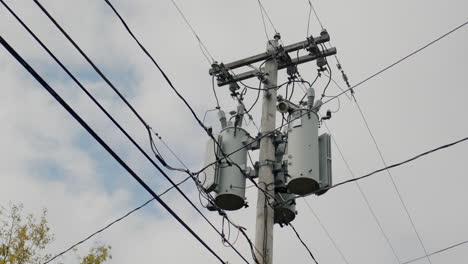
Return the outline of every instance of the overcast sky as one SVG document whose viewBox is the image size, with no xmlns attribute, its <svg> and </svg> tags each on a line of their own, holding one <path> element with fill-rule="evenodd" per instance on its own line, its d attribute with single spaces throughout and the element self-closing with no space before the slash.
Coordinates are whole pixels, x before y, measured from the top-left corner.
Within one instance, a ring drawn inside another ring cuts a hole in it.
<svg viewBox="0 0 468 264">
<path fill-rule="evenodd" d="M 0 204 L 24 203 L 26 212 L 38 213 L 44 207 L 48 209 L 50 222 L 55 238 L 49 249 L 50 253 L 59 252 L 149 199 L 149 195 L 124 171 L 2 47 L 0 51 L 0 121 L 2 125 L 0 140 Z M 432 148 L 468 136 L 467 112 L 468 28 L 463 28 L 443 40 L 357 88 L 356 96 L 388 164 L 400 161 Z M 141 51 L 103 0 L 50 0 L 41 2 L 126 97 L 147 122 L 152 126 L 192 170 L 201 169 L 207 137 L 149 60 Z M 433 1 L 416 0 L 374 1 L 370 0 L 342 1 L 312 0 L 352 84 L 358 82 L 467 20 L 468 2 L 463 0 Z M 467 142 L 390 170 L 428 253 L 468 239 Z M 295 226 L 320 263 L 345 263 L 320 224 L 324 226 L 350 264 L 398 263 L 368 208 L 355 183 L 331 190 L 321 197 L 307 197 L 310 208 L 302 200 L 298 201 Z M 169 0 L 114 0 L 112 2 L 199 116 L 215 106 L 207 62 L 190 30 Z M 217 263 L 215 259 L 158 204 L 151 204 L 79 247 L 80 253 L 97 243 L 112 245 L 112 263 Z M 171 186 L 92 103 L 5 9 L 0 7 L 0 33 L 128 163 L 157 193 Z M 266 40 L 257 0 L 203 0 L 197 1 L 178 0 L 178 4 L 216 61 L 229 62 L 265 51 Z M 31 28 L 147 151 L 149 147 L 145 128 L 44 15 L 32 0 L 6 1 Z M 381 173 L 359 183 L 401 263 L 423 256 L 424 252 L 387 174 Z M 383 166 L 355 103 L 342 95 L 339 104 L 336 99 L 323 109 L 339 110 L 327 124 L 356 177 Z M 264 5 L 285 45 L 305 40 L 309 9 L 308 0 L 264 1 Z M 221 244 L 221 239 L 180 195 L 173 191 L 163 198 L 211 247 L 230 263 L 242 263 L 241 259 Z M 311 259 L 290 228 L 274 227 L 274 263 L 312 263 Z M 254 240 L 256 194 L 255 187 L 247 190 L 250 207 L 230 214 L 234 221 L 247 229 L 247 234 Z M 465 263 L 468 258 L 468 244 L 431 257 L 432 263 Z M 333 181 L 338 182 L 350 179 L 351 174 L 333 145 Z M 221 104 L 225 111 L 235 110 L 235 105 L 226 87 L 216 87 Z M 316 72 L 315 62 L 299 66 L 303 78 L 312 82 Z M 182 187 L 198 205 L 198 193 L 192 182 Z M 245 257 L 251 259 L 246 241 L 240 236 L 236 245 Z M 317 36 L 321 29 L 316 19 L 311 17 L 310 34 Z M 221 217 L 204 209 L 204 213 L 221 229 Z M 219 130 L 215 114 L 207 114 L 207 125 Z M 335 80 L 344 86 L 334 61 L 330 59 Z M 68 263 L 78 263 L 73 252 L 58 260 Z M 323 76 L 314 86 L 320 93 L 327 81 Z M 245 105 L 251 105 L 257 93 L 249 90 Z M 260 108 L 258 104 L 252 112 L 256 122 L 260 125 Z M 161 144 L 157 142 L 167 160 L 177 163 Z M 183 174 L 168 172 L 175 181 L 183 179 Z M 339 93 L 337 87 L 332 86 L 327 90 L 330 95 Z M 267 21 L 267 31 L 271 38 L 274 32 Z M 250 124 L 247 129 L 254 136 L 256 128 Z M 295 98 L 299 99 L 303 92 L 297 88 Z M 283 72 L 279 78 L 280 84 L 287 79 Z M 425 258 L 414 264 L 429 263 Z M 256 79 L 248 84 L 257 85 Z"/>
</svg>

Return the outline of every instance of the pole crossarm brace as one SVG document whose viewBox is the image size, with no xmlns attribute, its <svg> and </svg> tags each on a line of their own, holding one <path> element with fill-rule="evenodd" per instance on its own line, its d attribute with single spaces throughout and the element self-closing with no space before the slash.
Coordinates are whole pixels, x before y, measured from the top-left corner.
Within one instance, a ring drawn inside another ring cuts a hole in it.
<svg viewBox="0 0 468 264">
<path fill-rule="evenodd" d="M 225 64 L 221 63 L 214 63 L 208 74 L 217 76 L 218 86 L 222 86 L 254 77 L 263 72 L 264 68 L 250 71 L 233 76 L 230 72 L 231 70 L 269 59 L 270 58 L 275 57 L 278 61 L 278 69 L 283 69 L 291 66 L 300 64 L 319 59 L 320 58 L 336 54 L 336 48 L 331 48 L 321 51 L 317 45 L 319 45 L 329 41 L 330 37 L 327 31 L 323 30 L 319 37 L 310 37 L 303 41 L 283 47 L 281 46 L 277 48 L 275 52 L 266 52 L 259 54 L 250 57 Z M 288 53 L 300 50 L 305 48 L 310 54 L 293 59 L 288 56 Z"/>
<path fill-rule="evenodd" d="M 324 57 L 336 54 L 336 48 L 326 49 L 321 55 L 305 55 L 298 58 L 296 58 L 292 59 L 290 63 L 283 62 L 285 63 L 279 63 L 278 68 L 278 70 L 286 68 L 289 66 L 293 65 L 297 65 L 315 60 L 316 60 L 321 57 Z M 230 78 L 226 80 L 218 80 L 218 86 L 223 86 L 231 83 L 248 79 L 257 76 L 259 72 L 258 70 L 252 70 L 247 72 L 235 75 Z M 260 72 L 263 72 L 264 68 L 260 68 Z"/>
</svg>

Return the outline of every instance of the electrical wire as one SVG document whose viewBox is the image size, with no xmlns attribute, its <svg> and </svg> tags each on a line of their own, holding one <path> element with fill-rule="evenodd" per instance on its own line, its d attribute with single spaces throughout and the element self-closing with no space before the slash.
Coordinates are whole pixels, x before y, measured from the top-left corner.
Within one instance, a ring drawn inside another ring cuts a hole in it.
<svg viewBox="0 0 468 264">
<path fill-rule="evenodd" d="M 309 37 L 309 32 L 310 16 L 310 12 L 311 14 L 310 10 L 311 10 L 313 11 L 318 22 L 322 30 L 324 30 L 323 24 L 322 23 L 319 17 L 317 12 L 312 3 L 310 0 L 308 0 L 309 6 L 310 9 L 309 10 L 309 15 L 307 31 L 307 37 Z"/>
<path fill-rule="evenodd" d="M 258 92 L 256 98 L 254 102 L 251 106 L 246 112 L 246 114 L 249 114 L 251 110 L 252 110 L 259 100 L 261 91 L 261 87 L 262 83 L 263 82 L 259 81 L 259 85 Z"/>
<path fill-rule="evenodd" d="M 326 188 L 323 188 L 313 193 L 305 195 L 301 195 L 297 197 L 304 197 L 326 190 L 332 189 L 346 184 L 364 179 L 370 177 L 379 173 L 386 170 L 401 166 L 428 155 L 441 150 L 452 147 L 465 141 L 468 141 L 468 137 L 466 137 L 456 141 L 443 145 L 427 151 L 419 154 L 403 161 L 375 170 L 369 173 L 362 176 L 358 177 L 338 183 Z"/>
<path fill-rule="evenodd" d="M 80 125 L 104 148 L 129 174 L 149 193 L 189 232 L 215 257 L 223 264 L 226 262 L 220 257 L 184 222 L 162 199 L 158 197 L 156 193 L 138 176 L 105 142 L 76 112 L 66 103 L 44 79 L 3 39 L 0 35 L 0 42 L 5 48 L 28 72 L 40 83 L 42 87 L 50 93 Z"/>
<path fill-rule="evenodd" d="M 199 119 L 197 115 L 193 109 L 186 100 L 179 92 L 175 87 L 172 82 L 167 75 L 154 58 L 141 43 L 136 37 L 125 21 L 119 13 L 114 7 L 108 0 L 104 0 L 109 6 L 113 11 L 117 17 L 118 17 L 122 24 L 130 35 L 135 41 L 141 49 L 153 63 L 166 81 L 179 98 L 182 100 L 185 105 L 189 110 L 198 123 L 207 133 L 211 135 L 207 130 L 207 129 L 203 124 L 203 122 Z M 38 0 L 34 0 L 41 8 L 48 17 L 52 19 L 50 15 L 38 2 Z M 58 28 L 59 26 L 55 21 L 54 23 Z"/>
<path fill-rule="evenodd" d="M 317 214 L 314 211 L 309 203 L 305 197 L 303 199 L 309 209 L 326 234 L 327 236 L 334 246 L 339 253 L 343 261 L 347 264 L 349 264 L 348 260 L 346 258 L 341 250 L 338 246 L 337 244 L 322 222 L 321 221 Z"/>
<path fill-rule="evenodd" d="M 421 246 L 423 249 L 427 259 L 431 264 L 432 262 L 428 256 L 428 252 L 425 246 L 413 220 L 405 202 L 404 201 L 401 193 L 397 185 L 391 172 L 387 169 L 386 171 L 389 177 L 396 192 L 400 202 L 403 207 L 406 214 Z M 372 140 L 378 153 L 383 165 L 387 168 L 387 164 L 380 148 L 365 116 L 354 94 L 353 93 L 353 98 L 355 102 L 363 121 Z"/>
<path fill-rule="evenodd" d="M 332 78 L 332 72 L 331 68 L 328 64 L 328 61 L 327 64 L 326 64 L 329 71 L 329 79 L 323 91 L 321 96 L 320 101 L 322 101 L 322 99 L 326 96 L 326 92 L 328 88 L 330 85 Z"/>
<path fill-rule="evenodd" d="M 186 17 L 183 13 L 180 8 L 176 3 L 175 0 L 170 0 L 177 10 L 183 19 L 194 35 L 198 42 L 201 50 L 205 57 L 207 56 L 203 50 L 204 49 L 211 59 L 211 63 L 210 61 L 207 57 L 207 59 L 210 64 L 214 62 L 215 60 L 212 55 L 206 47 L 206 46 L 203 42 L 199 36 L 196 32 L 194 28 L 190 23 Z M 108 0 L 104 0 L 110 4 L 108 1 Z"/>
<path fill-rule="evenodd" d="M 316 264 L 318 264 L 317 260 L 316 260 L 311 251 L 309 248 L 302 239 L 299 234 L 296 230 L 292 223 L 287 224 L 289 225 L 296 235 L 299 240 L 306 249 L 313 260 Z"/>
<path fill-rule="evenodd" d="M 221 109 L 218 98 L 215 87 L 214 78 L 216 77 L 212 76 L 212 88 L 214 96 L 216 101 L 217 109 Z"/>
<path fill-rule="evenodd" d="M 370 203 L 369 199 L 368 198 L 364 192 L 360 184 L 356 180 L 356 186 L 360 193 L 367 207 L 379 229 L 386 242 L 390 248 L 394 256 L 398 263 L 401 263 L 401 261 L 397 254 L 395 249 L 390 241 L 389 237 L 388 236 L 384 230 L 382 225 Z M 356 178 L 354 173 L 352 170 L 336 140 L 328 126 L 326 122 L 324 122 L 324 124 L 327 130 L 330 134 L 333 142 L 335 146 L 338 151 L 341 158 L 348 170 L 352 179 Z"/>
<path fill-rule="evenodd" d="M 203 123 L 199 118 L 193 109 L 188 103 L 185 98 L 181 95 L 171 82 L 169 78 L 153 57 L 140 42 L 133 33 L 125 21 L 115 8 L 112 5 L 108 0 L 105 0 L 117 16 L 124 26 L 128 32 L 142 50 L 151 60 L 156 67 L 162 75 L 166 81 L 176 94 L 183 102 L 190 111 L 197 122 L 205 131 L 211 139 L 215 142 L 219 149 L 222 155 L 228 164 L 229 165 L 234 165 L 247 178 L 251 180 L 258 189 L 261 190 L 253 180 L 249 177 L 245 173 L 241 167 L 236 163 L 232 162 L 232 160 L 228 159 L 223 151 L 221 146 L 214 136 L 211 130 L 205 127 Z M 34 0 L 36 4 L 38 4 L 46 15 L 52 20 L 53 19 L 47 11 L 38 2 L 38 0 Z M 53 21 L 56 26 L 62 28 L 56 23 L 54 19 Z"/>
<path fill-rule="evenodd" d="M 316 77 L 312 83 L 308 85 L 310 86 L 309 87 L 313 88 L 313 86 L 321 75 L 319 72 Z M 307 96 L 307 92 L 306 92 L 299 102 L 303 102 L 306 96 Z"/>
<path fill-rule="evenodd" d="M 78 246 L 89 240 L 93 237 L 104 231 L 109 228 L 113 225 L 123 220 L 135 212 L 141 209 L 147 205 L 151 202 L 155 200 L 155 198 L 152 198 L 147 201 L 139 206 L 128 212 L 122 216 L 111 222 L 104 227 L 91 234 L 85 238 L 74 244 L 65 250 L 51 257 L 46 261 L 42 264 L 46 264 L 49 263 L 59 257 L 71 251 Z M 171 187 L 167 189 L 163 192 L 158 195 L 159 198 L 174 188 L 174 186 L 171 186 Z M 190 175 L 183 180 L 176 184 L 178 186 L 184 183 L 188 180 L 190 179 Z"/>
<path fill-rule="evenodd" d="M 291 101 L 292 98 L 294 93 L 295 86 L 295 82 L 293 80 L 292 84 L 291 93 L 289 98 L 285 98 L 289 101 Z"/>
<path fill-rule="evenodd" d="M 35 39 L 47 52 L 51 56 L 85 93 L 116 126 L 151 163 L 154 167 L 158 169 L 159 171 L 178 191 L 207 222 L 214 230 L 221 234 L 217 229 L 204 215 L 193 203 L 185 194 L 172 180 L 148 155 L 120 125 L 102 106 L 89 92 L 76 78 L 58 59 L 43 43 L 6 4 L 1 0 L 2 3 L 10 12 L 21 24 Z M 156 157 L 162 164 L 170 169 L 185 172 L 191 175 L 187 168 L 187 170 L 174 168 L 169 165 L 161 158 L 153 141 L 151 134 L 151 128 L 149 128 L 148 131 L 150 139 L 151 148 L 154 153 Z M 238 251 L 234 247 L 233 250 Z"/>
<path fill-rule="evenodd" d="M 205 113 L 202 121 L 204 125 L 206 118 L 206 117 L 209 112 L 211 112 L 219 110 L 220 109 L 215 108 L 214 109 L 210 109 L 206 111 L 205 112 Z"/>
<path fill-rule="evenodd" d="M 426 44 L 394 62 L 359 82 L 338 95 L 336 96 L 339 96 L 344 93 L 348 91 L 351 91 L 359 86 L 381 74 L 386 71 L 392 68 L 402 62 L 420 52 L 441 40 L 460 29 L 468 24 L 468 20 L 447 32 Z"/>
<path fill-rule="evenodd" d="M 165 172 L 161 170 L 158 166 L 138 144 L 128 134 L 115 120 L 83 86 L 55 56 L 37 37 L 23 22 L 2 0 L 0 0 L 2 3 L 23 26 L 49 54 L 62 68 L 88 96 L 106 115 L 119 129 L 139 150 L 163 175 L 182 195 L 207 222 L 218 234 L 221 234 L 216 228 L 204 215 L 191 201 L 175 184 Z M 150 138 L 151 148 L 155 155 L 162 164 L 168 168 L 172 170 L 176 170 L 188 173 L 190 175 L 193 177 L 188 170 L 174 168 L 167 164 L 160 156 L 159 152 L 158 152 L 151 135 L 152 128 L 151 127 L 147 130 Z M 235 251 L 243 258 L 244 257 L 234 248 L 232 249 Z M 166 147 L 170 149 L 168 145 L 163 142 L 166 146 Z M 162 140 L 157 133 L 153 132 Z M 194 179 L 195 183 L 199 183 Z M 177 157 L 181 163 L 181 160 Z M 244 258 L 246 262 L 247 260 Z M 169 151 L 173 152 L 172 150 Z"/>
<path fill-rule="evenodd" d="M 268 13 L 263 5 L 260 0 L 257 0 L 258 3 L 260 8 L 261 16 L 264 28 L 266 38 L 270 43 L 269 37 L 267 31 L 266 25 L 264 17 L 264 13 L 265 15 L 269 21 L 270 25 L 271 25 L 275 32 L 275 34 L 278 34 L 278 32 L 271 19 Z"/>
<path fill-rule="evenodd" d="M 346 90 L 342 88 L 334 78 L 331 78 L 332 81 L 337 88 L 342 92 L 344 92 L 344 94 L 349 100 L 353 100 L 352 99 L 350 95 L 347 95 L 349 94 L 344 91 Z M 330 78 L 330 76 L 325 73 L 323 74 L 328 78 Z"/>
<path fill-rule="evenodd" d="M 468 21 L 454 28 L 448 32 L 435 39 L 400 59 L 382 69 L 366 78 L 349 88 L 323 102 L 321 106 L 326 104 L 349 91 L 351 91 L 356 88 L 386 71 L 405 60 L 411 57 L 444 38 L 468 24 Z M 255 143 L 264 137 L 270 136 L 276 130 L 280 129 L 284 126 L 290 123 L 306 114 L 317 110 L 317 108 L 312 108 L 296 118 L 291 120 L 285 124 L 278 127 L 273 131 L 269 133 L 266 133 L 258 137 L 252 142 L 243 147 L 233 151 L 225 156 L 228 157 L 237 152 Z M 205 166 L 198 171 L 202 171 L 213 164 Z"/>
<path fill-rule="evenodd" d="M 439 250 L 432 253 L 428 254 L 428 256 L 432 256 L 443 252 L 457 247 L 468 243 L 468 240 L 453 245 Z M 422 256 L 422 257 L 417 258 L 410 261 L 408 261 L 401 264 L 407 264 L 412 263 L 419 260 L 426 258 L 426 256 Z"/>
</svg>

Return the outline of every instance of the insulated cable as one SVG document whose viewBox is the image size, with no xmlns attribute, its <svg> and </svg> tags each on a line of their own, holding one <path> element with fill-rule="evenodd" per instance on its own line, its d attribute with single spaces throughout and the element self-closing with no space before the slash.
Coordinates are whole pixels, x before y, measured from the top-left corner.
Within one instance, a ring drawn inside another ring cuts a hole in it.
<svg viewBox="0 0 468 264">
<path fill-rule="evenodd" d="M 372 79 L 407 59 L 427 48 L 432 45 L 451 34 L 468 24 L 468 20 L 462 24 L 454 28 L 448 32 L 435 39 L 414 51 L 400 59 L 387 66 L 375 73 L 366 78 L 349 88 L 334 96 L 327 100 L 322 103 L 322 106 L 326 104 L 349 91 L 352 91 L 366 82 Z M 266 137 L 271 135 L 275 132 L 274 131 L 264 134 L 256 138 L 255 141 L 251 142 L 245 146 L 227 154 L 226 157 L 228 157 L 235 153 L 236 153 L 244 148 L 249 146 L 260 140 L 261 138 Z M 276 130 L 280 129 L 284 126 L 305 115 L 313 111 L 317 111 L 317 108 L 312 108 L 300 115 L 296 118 L 291 120 L 285 124 L 282 125 L 276 128 Z M 202 171 L 213 164 L 206 166 L 199 170 L 200 173 Z"/>
<path fill-rule="evenodd" d="M 151 198 L 144 203 L 139 206 L 128 212 L 124 215 L 111 222 L 104 227 L 91 234 L 85 238 L 74 244 L 67 249 L 51 257 L 42 264 L 46 264 L 50 262 L 72 250 L 95 236 L 100 233 L 101 233 L 112 226 L 113 225 L 123 220 L 135 212 L 141 209 L 147 205 L 151 202 L 155 200 L 155 198 Z M 167 189 L 163 192 L 158 195 L 160 197 L 162 196 L 174 188 L 174 186 L 171 186 L 171 187 Z M 183 180 L 181 182 L 177 183 L 177 186 L 181 185 L 189 179 L 190 179 L 190 175 Z"/>
<path fill-rule="evenodd" d="M 80 125 L 104 148 L 129 174 L 150 194 L 189 232 L 214 256 L 222 263 L 227 263 L 219 257 L 185 222 L 145 183 L 108 145 L 63 99 L 56 92 L 22 57 L 0 36 L 0 42 L 5 48 L 28 72 L 40 83 L 42 87 L 50 93 Z"/>
<path fill-rule="evenodd" d="M 204 219 L 218 234 L 222 234 L 217 229 L 195 205 L 177 185 L 173 181 L 148 155 L 122 127 L 104 108 L 89 92 L 63 64 L 24 23 L 9 7 L 3 0 L 0 1 L 8 10 L 42 47 L 60 66 L 73 80 L 81 89 L 99 108 L 113 123 L 132 143 L 147 159 L 178 191 Z M 160 156 L 155 153 L 156 158 L 165 166 L 173 170 L 177 170 L 185 172 L 189 174 L 193 179 L 193 175 L 187 170 L 176 169 L 168 165 Z M 152 138 L 151 135 L 151 127 L 149 127 L 148 131 L 150 138 L 151 147 L 154 153 Z M 236 250 L 238 249 L 232 248 L 239 256 L 244 257 Z M 147 123 L 143 120 L 144 124 Z M 243 259 L 247 262 L 245 258 Z"/>
</svg>

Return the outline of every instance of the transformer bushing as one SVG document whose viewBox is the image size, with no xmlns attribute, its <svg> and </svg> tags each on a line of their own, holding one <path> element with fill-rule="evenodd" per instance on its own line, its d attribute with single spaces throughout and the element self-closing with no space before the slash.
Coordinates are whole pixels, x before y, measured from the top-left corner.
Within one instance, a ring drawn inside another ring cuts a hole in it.
<svg viewBox="0 0 468 264">
<path fill-rule="evenodd" d="M 317 191 L 320 187 L 318 133 L 318 128 L 319 118 L 316 113 L 307 109 L 297 109 L 290 113 L 289 118 L 287 151 L 283 159 L 287 161 L 288 178 L 287 179 L 287 187 L 290 193 L 301 195 L 309 194 Z"/>
<path fill-rule="evenodd" d="M 246 175 L 248 172 L 247 165 L 247 150 L 246 145 L 253 141 L 253 139 L 246 130 L 238 127 L 228 127 L 219 132 L 219 140 L 222 150 L 226 154 L 236 152 L 220 162 L 218 166 L 217 175 L 217 186 L 215 189 L 216 194 L 215 201 L 216 205 L 225 210 L 237 210 L 241 208 L 245 205 L 245 197 Z M 238 170 L 240 166 L 243 171 Z"/>
</svg>

